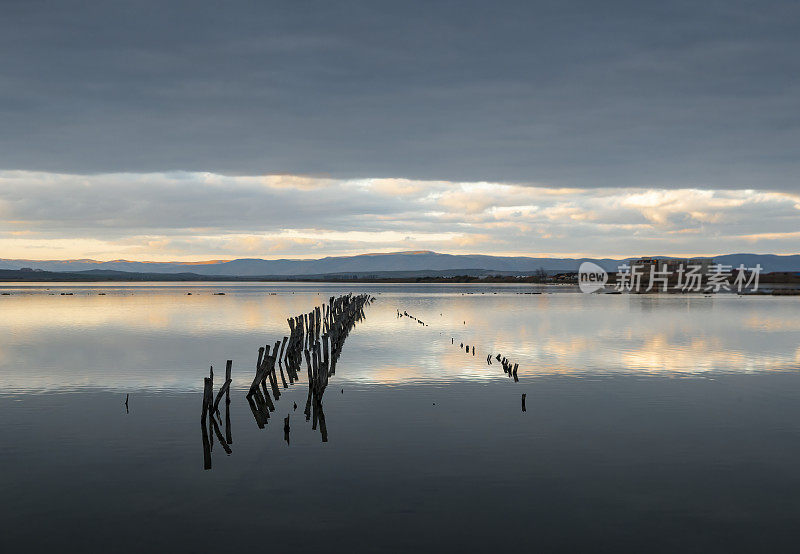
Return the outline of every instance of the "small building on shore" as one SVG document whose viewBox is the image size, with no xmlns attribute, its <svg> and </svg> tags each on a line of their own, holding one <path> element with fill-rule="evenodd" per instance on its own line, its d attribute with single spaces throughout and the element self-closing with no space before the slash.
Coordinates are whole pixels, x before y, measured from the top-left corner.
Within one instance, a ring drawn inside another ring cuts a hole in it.
<svg viewBox="0 0 800 554">
<path fill-rule="evenodd" d="M 671 292 L 685 292 L 687 287 L 696 290 L 705 284 L 714 263 L 713 258 L 677 258 L 643 257 L 630 262 L 631 272 L 635 272 L 639 277 L 639 284 L 630 291 L 635 293 L 658 292 L 665 290 Z M 690 273 L 699 276 L 692 280 L 688 277 Z M 665 279 L 666 283 L 661 279 Z"/>
<path fill-rule="evenodd" d="M 631 268 L 636 267 L 642 275 L 649 275 L 652 267 L 657 271 L 666 271 L 677 276 L 680 269 L 682 266 L 684 273 L 699 266 L 699 270 L 696 270 L 701 274 L 707 274 L 714 263 L 713 258 L 671 258 L 649 257 L 642 257 L 630 263 Z"/>
</svg>

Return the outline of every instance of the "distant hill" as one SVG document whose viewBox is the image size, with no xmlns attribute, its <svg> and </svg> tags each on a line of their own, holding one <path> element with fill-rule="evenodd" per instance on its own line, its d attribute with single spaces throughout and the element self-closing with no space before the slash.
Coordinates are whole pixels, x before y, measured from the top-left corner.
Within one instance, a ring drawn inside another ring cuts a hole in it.
<svg viewBox="0 0 800 554">
<path fill-rule="evenodd" d="M 477 278 L 526 278 L 540 272 L 509 272 L 474 269 L 434 271 L 420 271 L 353 272 L 298 275 L 225 276 L 221 275 L 202 275 L 194 273 L 147 273 L 110 270 L 50 271 L 27 268 L 20 269 L 0 269 L 0 282 L 93 282 L 116 281 L 350 281 L 355 279 L 370 281 L 374 280 L 403 281 L 423 279 L 448 279 L 457 278 L 456 282 Z"/>
<path fill-rule="evenodd" d="M 338 274 L 371 274 L 385 272 L 403 272 L 407 277 L 428 272 L 441 272 L 484 275 L 494 272 L 506 274 L 526 274 L 542 269 L 550 273 L 576 271 L 582 262 L 591 261 L 612 272 L 623 262 L 631 259 L 511 257 L 480 255 L 455 255 L 421 251 L 335 257 L 307 260 L 280 259 L 276 260 L 258 259 L 217 260 L 198 262 L 141 262 L 122 260 L 102 262 L 91 260 L 57 260 L 41 261 L 10 259 L 0 259 L 0 269 L 29 269 L 59 272 L 79 272 L 92 270 L 133 272 L 147 274 L 191 274 L 216 277 L 311 276 Z M 728 254 L 713 257 L 715 261 L 736 267 L 741 263 L 750 268 L 760 263 L 764 272 L 787 271 L 800 271 L 800 255 L 742 254 Z"/>
</svg>

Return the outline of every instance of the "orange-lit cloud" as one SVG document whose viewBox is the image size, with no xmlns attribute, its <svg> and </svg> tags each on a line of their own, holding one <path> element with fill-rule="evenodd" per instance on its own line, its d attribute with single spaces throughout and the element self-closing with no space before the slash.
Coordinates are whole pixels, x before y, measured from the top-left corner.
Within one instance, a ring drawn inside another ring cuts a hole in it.
<svg viewBox="0 0 800 554">
<path fill-rule="evenodd" d="M 188 261 L 245 257 L 281 257 L 304 258 L 372 252 L 431 250 L 454 253 L 620 257 L 643 254 L 701 255 L 747 251 L 790 254 L 799 252 L 800 196 L 792 193 L 751 190 L 624 188 L 581 189 L 507 183 L 430 181 L 387 178 L 342 180 L 325 177 L 289 175 L 236 176 L 187 172 L 135 174 L 76 175 L 2 170 L 0 180 L 0 257 L 21 259 L 76 258 Z"/>
</svg>

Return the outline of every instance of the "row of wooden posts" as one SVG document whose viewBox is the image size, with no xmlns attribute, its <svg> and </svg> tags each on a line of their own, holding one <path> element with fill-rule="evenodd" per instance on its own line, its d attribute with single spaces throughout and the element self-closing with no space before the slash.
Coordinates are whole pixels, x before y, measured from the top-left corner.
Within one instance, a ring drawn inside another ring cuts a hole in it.
<svg viewBox="0 0 800 554">
<path fill-rule="evenodd" d="M 498 354 L 494 356 L 489 352 L 486 360 L 488 365 L 493 365 L 493 358 L 501 364 L 504 371 L 508 376 L 513 378 L 515 382 L 519 382 L 518 374 L 519 364 L 513 363 L 507 358 Z M 474 345 L 467 345 L 461 342 L 459 347 L 469 355 L 475 356 L 476 352 Z M 397 308 L 397 318 L 408 317 L 424 325 L 427 325 L 417 318 L 407 313 L 407 311 L 401 311 Z M 521 407 L 523 412 L 526 412 L 526 394 L 523 393 L 521 399 Z M 451 336 L 451 344 L 455 344 L 455 338 Z"/>
<path fill-rule="evenodd" d="M 519 381 L 517 374 L 519 363 L 513 363 L 504 356 L 497 354 L 494 358 L 501 363 L 504 371 L 509 377 L 513 377 L 515 382 Z M 428 326 L 423 321 L 405 311 L 405 310 L 401 312 L 398 308 L 396 311 L 398 318 L 407 317 L 415 321 L 424 326 Z M 465 349 L 466 353 L 475 356 L 475 346 L 466 345 L 462 342 L 460 344 L 460 348 Z M 487 355 L 487 365 L 492 365 L 492 355 L 491 353 Z M 454 344 L 455 339 L 451 336 L 451 344 Z"/>
<path fill-rule="evenodd" d="M 513 377 L 514 381 L 518 382 L 517 372 L 519 367 L 518 363 L 513 363 L 504 356 L 497 354 L 495 357 L 496 360 L 501 363 L 504 371 L 509 377 Z M 487 364 L 492 366 L 492 354 L 490 353 L 487 357 Z"/>
<path fill-rule="evenodd" d="M 515 382 L 519 381 L 517 374 L 519 366 L 519 363 L 513 363 L 504 356 L 497 354 L 494 358 L 497 361 L 501 363 L 504 371 L 509 377 L 513 377 Z M 460 348 L 465 350 L 467 354 L 475 355 L 475 346 L 466 345 L 462 342 L 460 344 Z M 492 365 L 493 363 L 493 357 L 491 353 L 487 355 L 487 365 Z M 451 336 L 451 344 L 454 344 L 454 338 Z"/>
<path fill-rule="evenodd" d="M 406 317 L 410 318 L 415 321 L 424 326 L 425 326 L 429 325 L 414 316 L 409 314 L 405 311 L 401 312 L 398 308 L 397 313 L 397 317 L 399 318 Z"/>
<path fill-rule="evenodd" d="M 284 365 L 291 385 L 298 380 L 305 359 L 309 388 L 305 410 L 306 420 L 312 420 L 312 428 L 316 431 L 318 423 L 323 442 L 327 442 L 327 429 L 322 408 L 322 397 L 329 381 L 329 377 L 335 374 L 335 368 L 345 340 L 356 324 L 364 318 L 364 307 L 375 299 L 369 294 L 349 295 L 331 297 L 328 304 L 316 307 L 311 312 L 288 319 L 290 334 L 274 344 L 272 348 L 268 345 L 259 349 L 256 373 L 246 397 L 259 428 L 264 428 L 275 408 L 270 391 L 276 402 L 281 396 L 276 377 L 280 375 L 283 388 L 288 387 L 284 373 Z M 285 439 L 289 440 L 289 417 L 284 419 Z"/>
<path fill-rule="evenodd" d="M 330 298 L 327 304 L 314 308 L 311 312 L 288 319 L 290 333 L 280 341 L 259 348 L 255 375 L 246 395 L 247 400 L 259 429 L 265 427 L 281 395 L 281 388 L 285 389 L 299 380 L 303 359 L 306 363 L 309 389 L 305 412 L 307 421 L 313 418 L 312 428 L 316 430 L 319 423 L 323 442 L 327 442 L 327 429 L 322 408 L 322 397 L 335 368 L 345 340 L 356 324 L 364 318 L 364 310 L 375 298 L 368 294 L 346 295 Z M 230 393 L 232 360 L 227 360 L 225 380 L 215 397 L 214 392 L 214 371 L 211 365 L 209 377 L 205 377 L 201 419 L 205 469 L 211 469 L 211 455 L 215 437 L 227 454 L 231 453 L 232 436 L 230 421 Z M 225 400 L 225 435 L 220 428 L 223 424 L 219 406 L 223 396 Z M 289 441 L 289 415 L 284 420 L 285 440 Z"/>
</svg>

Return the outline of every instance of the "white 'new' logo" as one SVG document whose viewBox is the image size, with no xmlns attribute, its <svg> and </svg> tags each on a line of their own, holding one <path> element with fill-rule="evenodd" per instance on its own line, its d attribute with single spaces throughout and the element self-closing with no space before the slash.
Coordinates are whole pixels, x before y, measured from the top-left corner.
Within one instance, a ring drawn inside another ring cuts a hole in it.
<svg viewBox="0 0 800 554">
<path fill-rule="evenodd" d="M 602 289 L 608 280 L 608 274 L 603 268 L 596 264 L 591 262 L 583 262 L 579 268 L 578 279 L 580 290 L 585 293 L 592 293 Z"/>
</svg>

